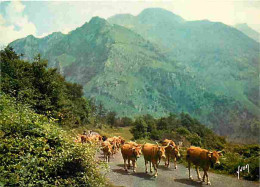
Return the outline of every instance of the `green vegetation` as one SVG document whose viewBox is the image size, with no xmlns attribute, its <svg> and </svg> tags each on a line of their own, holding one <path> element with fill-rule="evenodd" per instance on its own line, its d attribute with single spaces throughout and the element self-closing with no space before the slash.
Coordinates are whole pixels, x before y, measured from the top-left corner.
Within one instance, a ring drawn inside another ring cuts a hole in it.
<svg viewBox="0 0 260 187">
<path fill-rule="evenodd" d="M 154 143 L 154 141 L 164 140 L 165 138 L 174 140 L 178 144 L 179 140 L 183 143 L 180 151 L 181 151 L 182 158 L 178 161 L 187 165 L 185 158 L 186 156 L 186 148 L 192 146 L 196 146 L 205 148 L 209 150 L 222 150 L 224 154 L 220 161 L 222 163 L 218 166 L 213 167 L 214 172 L 235 175 L 237 170 L 238 170 L 238 166 L 244 166 L 248 164 L 250 168 L 249 173 L 245 172 L 241 173 L 244 179 L 257 181 L 259 178 L 259 158 L 260 145 L 256 144 L 248 145 L 242 145 L 227 143 L 224 137 L 221 137 L 215 134 L 209 129 L 203 125 L 199 123 L 197 119 L 192 118 L 187 114 L 182 113 L 179 115 L 174 115 L 172 114 L 167 117 L 156 119 L 149 115 L 146 115 L 138 118 L 134 121 L 134 125 L 130 130 L 133 135 L 133 139 L 141 143 L 150 142 Z"/>
<path fill-rule="evenodd" d="M 198 119 L 204 124 L 213 128 L 215 132 L 222 135 L 226 135 L 234 141 L 240 142 L 244 141 L 258 143 L 258 139 L 254 132 L 259 132 L 259 125 L 257 125 L 258 130 L 249 128 L 253 126 L 253 120 L 259 121 L 259 82 L 258 78 L 259 56 L 259 44 L 234 28 L 219 22 L 212 22 L 208 20 L 191 21 L 187 21 L 169 11 L 159 8 L 151 8 L 143 10 L 138 16 L 126 15 L 122 14 L 114 16 L 108 19 L 109 23 L 121 25 L 134 31 L 155 44 L 161 51 L 165 55 L 184 66 L 183 71 L 188 73 L 190 77 L 186 77 L 180 79 L 180 87 L 169 81 L 167 72 L 157 73 L 161 70 L 155 67 L 150 75 L 150 81 L 154 87 L 157 80 L 161 88 L 158 88 L 159 93 L 167 101 L 159 100 L 166 110 L 174 113 L 183 111 L 187 112 Z M 236 27 L 255 37 L 257 34 L 253 32 L 245 25 L 241 25 L 241 27 Z M 174 80 L 181 76 L 177 74 Z M 176 94 L 177 90 L 181 94 Z M 153 92 L 151 95 L 156 96 Z"/>
<path fill-rule="evenodd" d="M 250 180 L 259 181 L 259 163 L 260 159 L 259 155 L 260 149 L 260 145 L 247 145 L 227 144 L 224 150 L 225 152 L 224 157 L 220 159 L 221 164 L 219 166 L 215 166 L 214 170 L 215 169 L 221 173 L 225 173 L 232 174 L 236 173 L 237 170 L 238 172 L 238 166 L 242 167 L 243 166 L 249 165 L 249 173 L 246 172 L 248 171 L 242 172 L 241 173 L 241 177 L 242 175 L 244 179 Z"/>
<path fill-rule="evenodd" d="M 0 184 L 6 186 L 40 186 L 55 185 L 62 186 L 66 185 L 85 186 L 100 186 L 105 185 L 105 180 L 100 173 L 98 168 L 102 167 L 94 159 L 93 155 L 95 155 L 95 147 L 78 145 L 74 143 L 72 138 L 67 133 L 59 127 L 58 128 L 54 118 L 48 118 L 44 115 L 36 114 L 30 107 L 20 103 L 6 94 L 2 94 L 0 100 L 1 119 L 0 122 L 0 137 L 1 141 L 0 152 Z"/>
<path fill-rule="evenodd" d="M 80 126 L 87 123 L 93 115 L 91 111 L 91 106 L 87 100 L 82 97 L 82 86 L 66 82 L 62 76 L 57 73 L 55 69 L 47 69 L 47 62 L 43 60 L 38 55 L 32 63 L 23 61 L 11 48 L 8 47 L 0 52 L 1 67 L 0 124 L 0 185 L 7 186 L 73 186 L 106 186 L 106 179 L 100 174 L 100 169 L 106 167 L 95 160 L 96 147 L 89 145 L 74 144 L 70 131 L 65 131 L 63 127 L 71 128 Z"/>
<path fill-rule="evenodd" d="M 259 85 L 257 68 L 259 64 L 258 51 L 258 44 L 237 30 L 224 24 L 211 22 L 206 20 L 189 22 L 170 12 L 162 9 L 147 9 L 137 16 L 125 15 L 114 16 L 107 21 L 101 18 L 94 17 L 87 23 L 66 35 L 59 33 L 54 33 L 42 39 L 38 39 L 31 36 L 14 41 L 10 44 L 18 54 L 24 54 L 23 59 L 29 59 L 33 61 L 34 56 L 40 53 L 42 57 L 48 59 L 49 67 L 56 67 L 61 74 L 66 77 L 67 81 L 77 83 L 83 86 L 84 94 L 87 98 L 95 98 L 95 103 L 102 103 L 104 108 L 108 111 L 114 111 L 121 117 L 125 116 L 132 117 L 149 114 L 157 118 L 173 113 L 179 113 L 183 111 L 196 118 L 219 134 L 227 136 L 234 141 L 258 142 L 259 122 L 258 115 L 260 111 L 258 89 Z M 75 119 L 75 123 L 85 123 L 80 119 Z M 89 123 L 99 124 L 91 119 Z"/>
<path fill-rule="evenodd" d="M 30 105 L 36 113 L 42 114 L 59 119 L 62 125 L 78 126 L 88 122 L 88 116 L 90 112 L 89 106 L 87 100 L 82 97 L 83 95 L 82 86 L 75 84 L 66 82 L 65 80 L 55 69 L 51 68 L 47 69 L 47 60 L 42 60 L 40 55 L 37 56 L 32 63 L 26 62 L 20 59 L 11 48 L 6 48 L 0 52 L 1 64 L 1 90 L 5 93 L 16 98 L 18 102 Z"/>
<path fill-rule="evenodd" d="M 212 130 L 208 129 L 205 125 L 201 124 L 198 120 L 191 118 L 189 114 L 181 113 L 180 115 L 176 115 L 172 114 L 167 117 L 163 117 L 158 119 L 153 118 L 151 115 L 147 115 L 140 117 L 135 120 L 134 125 L 131 130 L 135 140 L 136 139 L 147 139 L 156 140 L 171 139 L 177 142 L 181 141 L 185 147 L 189 147 L 190 145 L 208 148 L 209 149 L 215 149 L 220 150 L 224 148 L 226 141 L 224 137 L 217 136 Z"/>
</svg>

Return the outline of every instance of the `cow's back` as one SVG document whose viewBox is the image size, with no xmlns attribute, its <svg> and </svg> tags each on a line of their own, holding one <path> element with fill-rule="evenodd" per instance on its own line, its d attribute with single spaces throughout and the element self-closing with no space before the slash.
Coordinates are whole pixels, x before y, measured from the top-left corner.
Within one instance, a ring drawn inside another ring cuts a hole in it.
<svg viewBox="0 0 260 187">
<path fill-rule="evenodd" d="M 189 161 L 196 165 L 198 165 L 202 166 L 208 164 L 209 160 L 208 161 L 208 156 L 206 155 L 210 152 L 208 150 L 202 149 L 198 147 L 191 147 L 187 149 L 187 154 L 186 158 L 188 162 Z"/>
<path fill-rule="evenodd" d="M 142 150 L 143 155 L 145 160 L 150 161 L 156 157 L 156 155 L 157 145 L 147 143 L 143 145 Z"/>
<path fill-rule="evenodd" d="M 174 142 L 174 141 L 167 139 L 166 139 L 162 142 L 162 146 L 164 146 L 171 145 L 175 147 L 176 145 Z"/>
<path fill-rule="evenodd" d="M 132 150 L 131 152 L 132 146 L 133 145 L 128 144 L 124 144 L 121 148 L 121 152 L 124 159 L 125 157 L 125 159 L 132 156 Z"/>
</svg>

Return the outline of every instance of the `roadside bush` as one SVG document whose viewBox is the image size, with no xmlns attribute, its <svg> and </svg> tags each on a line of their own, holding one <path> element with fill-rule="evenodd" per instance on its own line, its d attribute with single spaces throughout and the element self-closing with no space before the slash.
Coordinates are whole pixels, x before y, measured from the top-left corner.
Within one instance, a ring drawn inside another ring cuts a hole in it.
<svg viewBox="0 0 260 187">
<path fill-rule="evenodd" d="M 61 128 L 57 127 L 53 118 L 48 119 L 48 118 L 42 115 L 34 113 L 29 107 L 16 102 L 15 99 L 3 94 L 0 98 L 0 111 L 1 115 L 0 122 L 0 137 L 1 141 L 0 148 L 0 185 L 7 186 L 44 186 L 53 185 L 64 186 L 68 185 L 72 186 L 101 186 L 105 185 L 105 180 L 99 172 L 98 166 L 94 159 L 95 151 L 94 147 L 80 145 L 72 142 L 72 138 L 67 135 Z"/>
<path fill-rule="evenodd" d="M 237 175 L 237 171 L 239 166 L 241 167 L 244 166 L 249 165 L 249 174 L 246 170 L 240 173 L 241 179 L 242 177 L 245 179 L 254 181 L 259 180 L 259 152 L 256 152 L 260 147 L 259 145 L 234 145 L 230 144 L 226 146 L 225 152 L 226 152 L 219 162 L 222 163 L 218 166 L 216 166 L 213 168 L 222 172 L 222 173 L 226 173 L 230 174 Z"/>
</svg>

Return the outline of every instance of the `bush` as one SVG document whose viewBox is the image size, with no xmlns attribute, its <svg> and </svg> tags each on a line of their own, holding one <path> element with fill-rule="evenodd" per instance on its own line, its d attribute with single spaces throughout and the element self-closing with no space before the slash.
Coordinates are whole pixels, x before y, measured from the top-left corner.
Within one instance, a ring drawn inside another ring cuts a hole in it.
<svg viewBox="0 0 260 187">
<path fill-rule="evenodd" d="M 176 130 L 177 133 L 183 136 L 186 136 L 190 134 L 190 132 L 187 128 L 183 127 L 178 127 Z"/>
<path fill-rule="evenodd" d="M 18 103 L 12 98 L 3 94 L 0 99 L 0 110 L 1 114 L 0 123 L 0 136 L 1 140 L 0 151 L 0 184 L 8 186 L 39 186 L 56 185 L 63 186 L 67 185 L 82 186 L 100 186 L 105 185 L 105 179 L 99 172 L 98 166 L 94 159 L 95 151 L 93 147 L 72 143 L 72 138 L 67 135 L 66 132 L 55 125 L 54 119 L 49 119 L 42 115 L 34 113 L 29 107 Z"/>
<path fill-rule="evenodd" d="M 0 51 L 1 73 L 1 89 L 4 93 L 14 97 L 18 101 L 25 104 L 29 104 L 36 113 L 45 115 L 59 119 L 60 124 L 68 126 L 78 126 L 82 124 L 87 124 L 90 111 L 89 102 L 83 98 L 83 88 L 81 85 L 66 82 L 64 77 L 59 74 L 55 68 L 47 68 L 47 61 L 42 59 L 39 54 L 31 63 L 21 60 L 19 56 L 14 52 L 12 48 L 8 47 Z"/>
</svg>

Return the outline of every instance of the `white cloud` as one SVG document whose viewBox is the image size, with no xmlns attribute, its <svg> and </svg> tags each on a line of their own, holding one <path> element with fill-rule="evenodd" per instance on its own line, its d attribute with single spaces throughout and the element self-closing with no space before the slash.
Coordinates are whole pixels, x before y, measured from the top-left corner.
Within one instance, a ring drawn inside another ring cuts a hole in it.
<svg viewBox="0 0 260 187">
<path fill-rule="evenodd" d="M 11 42 L 17 39 L 25 37 L 28 35 L 33 34 L 31 35 L 36 35 L 36 27 L 33 23 L 29 22 L 28 17 L 23 13 L 24 11 L 25 6 L 19 1 L 11 1 L 7 6 L 5 10 L 6 12 L 6 18 L 5 20 L 1 14 L 0 17 L 0 45 L 6 45 Z"/>
</svg>

